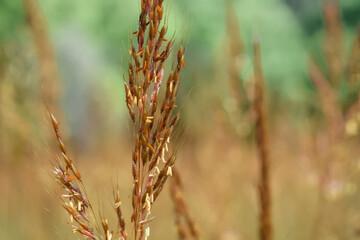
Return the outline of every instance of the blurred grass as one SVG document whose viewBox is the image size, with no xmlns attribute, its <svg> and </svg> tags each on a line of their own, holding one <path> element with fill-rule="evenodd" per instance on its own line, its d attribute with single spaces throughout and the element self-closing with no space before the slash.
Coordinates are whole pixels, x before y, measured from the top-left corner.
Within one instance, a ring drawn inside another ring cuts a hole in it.
<svg viewBox="0 0 360 240">
<path fill-rule="evenodd" d="M 177 30 L 176 40 L 187 43 L 186 64 L 180 98 L 185 110 L 181 125 L 178 132 L 181 145 L 179 168 L 184 172 L 185 196 L 199 225 L 202 239 L 256 239 L 257 233 L 257 160 L 250 138 L 239 140 L 232 131 L 223 108 L 229 96 L 225 75 L 227 70 L 226 49 L 226 4 L 223 0 L 168 1 L 170 32 Z M 98 202 L 98 196 L 104 192 L 111 199 L 111 186 L 118 180 L 125 207 L 130 205 L 131 180 L 130 171 L 130 148 L 122 78 L 122 66 L 126 66 L 127 59 L 128 33 L 136 27 L 139 1 L 90 0 L 86 1 L 41 1 L 40 2 L 48 22 L 50 37 L 55 48 L 63 91 L 62 102 L 67 130 L 64 134 L 71 145 L 94 201 L 111 218 L 111 200 Z M 316 94 L 307 74 L 306 61 L 309 52 L 313 53 L 324 67 L 323 51 L 324 31 L 320 1 L 270 0 L 244 0 L 235 2 L 234 8 L 238 16 L 241 36 L 246 46 L 245 67 L 241 75 L 248 83 L 252 73 L 250 48 L 253 35 L 258 33 L 262 40 L 264 70 L 268 88 L 272 142 L 275 240 L 313 239 L 313 226 L 318 209 L 317 200 L 319 167 L 314 152 L 321 151 L 323 143 L 315 136 L 322 130 Z M 37 58 L 21 2 L 17 0 L 0 0 L 0 183 L 2 194 L 0 201 L 0 239 L 76 239 L 67 225 L 68 217 L 61 208 L 55 193 L 58 186 L 52 180 L 49 162 L 54 159 L 53 139 L 46 137 L 50 127 L 44 115 L 44 108 L 40 94 Z M 358 135 L 338 146 L 338 153 L 326 207 L 328 221 L 322 232 L 323 239 L 359 239 L 359 172 Z M 156 219 L 152 225 L 152 239 L 176 239 L 176 230 L 173 224 L 171 201 L 165 192 L 153 211 Z M 346 54 L 350 52 L 356 28 L 360 19 L 360 2 L 356 0 L 342 0 L 341 4 Z M 128 220 L 130 212 L 123 208 Z"/>
</svg>

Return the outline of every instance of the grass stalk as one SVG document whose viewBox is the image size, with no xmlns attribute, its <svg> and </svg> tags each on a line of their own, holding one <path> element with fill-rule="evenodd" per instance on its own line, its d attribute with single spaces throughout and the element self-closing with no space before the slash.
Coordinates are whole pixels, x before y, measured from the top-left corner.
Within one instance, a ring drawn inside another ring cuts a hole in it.
<svg viewBox="0 0 360 240">
<path fill-rule="evenodd" d="M 272 240 L 273 238 L 271 210 L 271 199 L 270 176 L 270 163 L 269 144 L 267 128 L 267 118 L 264 103 L 264 80 L 261 59 L 260 42 L 259 38 L 255 38 L 253 42 L 254 54 L 254 70 L 255 82 L 254 101 L 253 105 L 256 118 L 255 121 L 255 136 L 257 144 L 260 163 L 260 179 L 258 191 L 260 207 L 260 227 L 259 231 L 261 240 Z"/>
</svg>

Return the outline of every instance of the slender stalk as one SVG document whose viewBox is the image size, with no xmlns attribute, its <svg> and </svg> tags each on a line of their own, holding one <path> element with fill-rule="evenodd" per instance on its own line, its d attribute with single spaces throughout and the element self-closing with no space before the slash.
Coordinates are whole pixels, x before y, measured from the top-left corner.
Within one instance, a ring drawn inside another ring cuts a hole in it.
<svg viewBox="0 0 360 240">
<path fill-rule="evenodd" d="M 260 240 L 272 240 L 273 236 L 272 230 L 271 207 L 271 200 L 270 177 L 270 167 L 269 144 L 267 128 L 266 124 L 266 116 L 264 104 L 264 84 L 260 48 L 260 43 L 258 38 L 255 38 L 253 43 L 254 51 L 254 67 L 255 85 L 254 108 L 256 117 L 255 124 L 255 132 L 258 149 L 260 164 L 260 179 L 259 186 L 260 216 Z"/>
</svg>

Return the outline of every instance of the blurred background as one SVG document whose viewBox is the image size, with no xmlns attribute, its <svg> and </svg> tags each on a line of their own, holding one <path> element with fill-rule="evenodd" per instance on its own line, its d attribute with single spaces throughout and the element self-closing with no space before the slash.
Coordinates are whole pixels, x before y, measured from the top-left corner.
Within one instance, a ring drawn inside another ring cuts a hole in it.
<svg viewBox="0 0 360 240">
<path fill-rule="evenodd" d="M 254 137 L 254 123 L 252 110 L 253 86 L 253 36 L 260 36 L 261 42 L 270 148 L 273 223 L 276 240 L 313 240 L 360 239 L 360 110 L 359 96 L 360 76 L 360 36 L 357 27 L 360 21 L 360 0 L 329 1 L 325 0 L 198 0 L 166 1 L 165 10 L 169 27 L 168 39 L 174 31 L 176 43 L 186 45 L 186 62 L 177 104 L 182 107 L 182 117 L 174 138 L 173 146 L 180 153 L 177 165 L 184 182 L 184 195 L 192 215 L 199 227 L 201 239 L 246 240 L 257 239 L 258 233 L 258 158 Z M 99 210 L 112 219 L 112 189 L 118 181 L 126 220 L 130 220 L 132 183 L 131 162 L 132 141 L 123 85 L 123 72 L 128 60 L 129 34 L 137 29 L 140 1 L 108 0 L 64 0 L 40 1 L 0 0 L 0 239 L 77 239 L 82 237 L 72 233 L 67 214 L 62 208 L 58 195 L 59 188 L 51 172 L 52 164 L 59 155 L 43 101 L 43 94 L 52 98 L 50 102 L 60 121 L 64 139 L 83 176 L 89 195 Z M 151 225 L 151 239 L 177 239 L 173 217 L 174 212 L 167 188 L 155 205 L 153 213 L 156 218 Z"/>
</svg>

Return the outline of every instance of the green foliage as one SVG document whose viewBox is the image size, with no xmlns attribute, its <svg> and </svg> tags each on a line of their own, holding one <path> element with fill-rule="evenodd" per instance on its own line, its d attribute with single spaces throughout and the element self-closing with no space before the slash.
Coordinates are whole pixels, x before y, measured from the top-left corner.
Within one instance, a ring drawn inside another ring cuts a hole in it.
<svg viewBox="0 0 360 240">
<path fill-rule="evenodd" d="M 261 40 L 263 65 L 266 78 L 270 90 L 275 91 L 288 98 L 293 99 L 304 95 L 298 90 L 303 88 L 303 80 L 306 73 L 306 57 L 307 53 L 304 46 L 304 36 L 299 25 L 291 11 L 279 1 L 271 1 L 247 0 L 238 2 L 236 6 L 240 23 L 242 33 L 249 53 L 252 52 L 252 37 L 256 35 L 260 36 Z"/>
<path fill-rule="evenodd" d="M 124 46 L 127 47 L 128 40 L 129 26 L 134 25 L 137 21 L 138 1 L 117 1 L 109 0 L 97 1 L 93 0 L 87 1 L 77 1 L 66 0 L 62 1 L 40 1 L 45 12 L 51 30 L 55 33 L 65 28 L 73 27 L 74 26 L 80 29 L 92 38 L 110 59 L 110 62 L 114 60 L 119 62 L 120 56 L 120 50 L 123 50 Z"/>
<path fill-rule="evenodd" d="M 360 13 L 359 15 L 360 9 L 360 1 L 356 0 L 343 0 L 339 2 L 342 9 L 342 18 L 345 24 L 352 27 L 356 27 L 360 22 Z"/>
<path fill-rule="evenodd" d="M 16 39 L 18 39 L 18 35 L 25 21 L 25 18 L 21 0 L 1 0 L 0 3 L 0 42 L 5 41 L 13 41 Z"/>
</svg>

